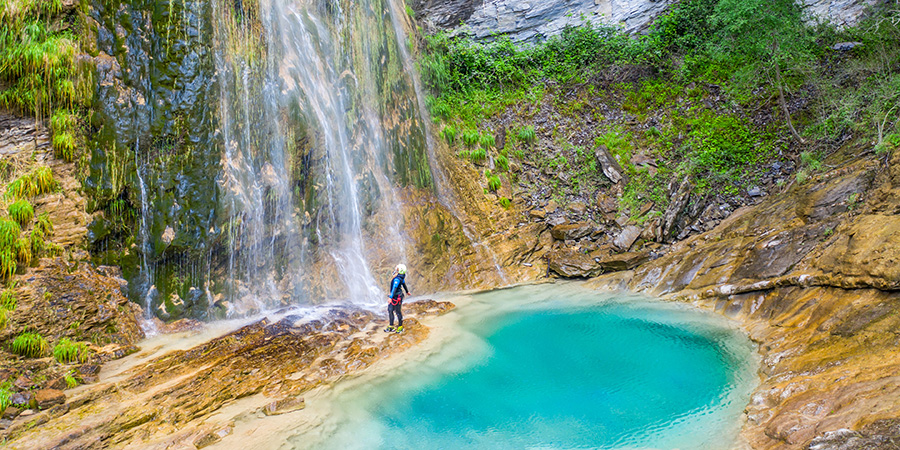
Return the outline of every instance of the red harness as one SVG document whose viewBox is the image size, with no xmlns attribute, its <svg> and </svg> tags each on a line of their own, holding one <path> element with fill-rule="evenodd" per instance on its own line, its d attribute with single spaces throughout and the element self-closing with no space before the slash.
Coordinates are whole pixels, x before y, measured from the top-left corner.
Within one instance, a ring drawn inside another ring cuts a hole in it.
<svg viewBox="0 0 900 450">
<path fill-rule="evenodd" d="M 402 301 L 402 297 L 399 295 L 391 299 L 390 300 L 390 304 L 393 305 L 397 305 L 401 303 Z"/>
</svg>

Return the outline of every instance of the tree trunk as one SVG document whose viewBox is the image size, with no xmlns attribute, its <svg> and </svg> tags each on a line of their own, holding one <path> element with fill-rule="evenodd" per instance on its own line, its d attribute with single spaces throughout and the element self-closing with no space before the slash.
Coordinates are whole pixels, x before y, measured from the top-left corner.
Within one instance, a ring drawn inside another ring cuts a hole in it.
<svg viewBox="0 0 900 450">
<path fill-rule="evenodd" d="M 788 127 L 793 137 L 802 144 L 806 144 L 804 140 L 797 132 L 792 123 L 791 116 L 785 101 L 782 79 L 780 73 L 780 67 L 775 66 L 776 82 L 779 94 L 779 102 L 785 116 Z"/>
</svg>

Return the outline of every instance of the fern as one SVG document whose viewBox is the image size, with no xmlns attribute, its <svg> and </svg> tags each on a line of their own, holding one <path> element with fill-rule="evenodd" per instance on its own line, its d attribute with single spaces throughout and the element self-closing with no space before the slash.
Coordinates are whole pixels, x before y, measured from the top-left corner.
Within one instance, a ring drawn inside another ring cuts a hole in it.
<svg viewBox="0 0 900 450">
<path fill-rule="evenodd" d="M 8 288 L 0 292 L 0 307 L 7 310 L 12 311 L 16 309 L 17 305 L 17 296 L 13 288 Z"/>
</svg>

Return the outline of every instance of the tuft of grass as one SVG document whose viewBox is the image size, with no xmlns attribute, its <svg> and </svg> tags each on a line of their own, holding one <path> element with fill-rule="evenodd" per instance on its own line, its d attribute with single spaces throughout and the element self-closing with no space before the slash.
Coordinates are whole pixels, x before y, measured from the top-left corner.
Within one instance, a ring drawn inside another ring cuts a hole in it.
<svg viewBox="0 0 900 450">
<path fill-rule="evenodd" d="M 82 342 L 74 342 L 69 339 L 64 337 L 57 343 L 52 352 L 53 355 L 56 360 L 61 363 L 86 362 L 90 356 L 90 352 L 86 344 Z"/>
<path fill-rule="evenodd" d="M 7 309 L 0 307 L 0 329 L 4 329 L 6 327 L 8 319 L 8 315 L 9 311 Z"/>
<path fill-rule="evenodd" d="M 10 218 L 11 218 L 23 226 L 31 221 L 34 216 L 34 211 L 30 202 L 25 199 L 20 199 L 8 205 L 8 211 Z"/>
<path fill-rule="evenodd" d="M 78 380 L 76 379 L 71 371 L 69 371 L 64 375 L 64 379 L 66 383 L 67 389 L 71 389 L 77 386 L 78 384 Z"/>
<path fill-rule="evenodd" d="M 496 143 L 494 135 L 489 133 L 485 133 L 480 136 L 479 140 L 480 146 L 486 149 L 490 149 L 496 147 Z"/>
<path fill-rule="evenodd" d="M 462 132 L 461 136 L 463 143 L 466 147 L 471 148 L 475 146 L 479 142 L 481 135 L 477 130 L 469 129 Z"/>
<path fill-rule="evenodd" d="M 442 135 L 446 142 L 451 146 L 455 143 L 457 136 L 457 132 L 456 128 L 451 125 L 446 125 L 442 130 Z"/>
<path fill-rule="evenodd" d="M 499 190 L 501 186 L 501 180 L 499 176 L 486 174 L 488 181 L 488 189 L 493 192 L 495 192 Z"/>
<path fill-rule="evenodd" d="M 0 387 L 0 411 L 4 410 L 11 405 L 11 398 L 13 394 L 5 384 L 4 386 Z"/>
<path fill-rule="evenodd" d="M 30 357 L 34 358 L 43 356 L 49 351 L 49 344 L 46 339 L 37 333 L 25 332 L 16 337 L 10 348 L 11 352 L 26 357 Z"/>
<path fill-rule="evenodd" d="M 487 157 L 487 152 L 483 148 L 479 148 L 474 150 L 469 153 L 469 159 L 473 162 L 477 162 L 484 161 Z"/>
<path fill-rule="evenodd" d="M 67 162 L 72 162 L 75 157 L 76 143 L 74 135 L 70 132 L 67 131 L 63 132 L 55 133 L 52 138 L 52 145 L 56 157 L 64 159 Z"/>
<path fill-rule="evenodd" d="M 499 155 L 495 160 L 497 167 L 502 171 L 507 171 L 509 168 L 509 161 L 507 157 L 503 155 Z"/>
<path fill-rule="evenodd" d="M 500 197 L 499 202 L 499 203 L 503 208 L 508 209 L 511 207 L 511 201 L 509 198 L 505 197 Z"/>
<path fill-rule="evenodd" d="M 516 132 L 516 137 L 518 140 L 527 144 L 533 143 L 536 139 L 536 134 L 535 130 L 533 126 L 530 125 L 519 128 Z"/>
<path fill-rule="evenodd" d="M 33 255 L 38 256 L 45 250 L 45 245 L 44 234 L 41 229 L 37 227 L 33 228 L 29 235 L 29 242 Z"/>
<path fill-rule="evenodd" d="M 19 238 L 15 244 L 16 257 L 17 261 L 22 263 L 26 266 L 30 266 L 33 260 L 32 244 L 30 239 L 26 238 Z"/>
<path fill-rule="evenodd" d="M 53 176 L 52 169 L 48 166 L 39 166 L 32 171 L 31 175 L 32 183 L 34 187 L 34 195 L 39 195 L 52 192 L 58 186 Z"/>
<path fill-rule="evenodd" d="M 6 310 L 11 311 L 15 310 L 17 306 L 17 297 L 14 289 L 8 288 L 0 292 L 0 307 Z"/>
<path fill-rule="evenodd" d="M 10 199 L 17 199 L 30 197 L 35 190 L 31 177 L 27 175 L 23 175 L 22 177 L 14 180 L 7 185 L 6 196 Z"/>
<path fill-rule="evenodd" d="M 40 230 L 42 237 L 48 235 L 52 235 L 54 230 L 53 225 L 49 217 L 49 213 L 45 212 L 38 216 L 34 226 L 34 229 Z"/>
</svg>

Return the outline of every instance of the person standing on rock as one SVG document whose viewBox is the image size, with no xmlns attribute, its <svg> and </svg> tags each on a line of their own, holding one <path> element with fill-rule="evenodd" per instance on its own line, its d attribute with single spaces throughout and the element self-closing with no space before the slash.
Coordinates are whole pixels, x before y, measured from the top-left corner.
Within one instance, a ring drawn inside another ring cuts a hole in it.
<svg viewBox="0 0 900 450">
<path fill-rule="evenodd" d="M 407 270 L 405 264 L 398 264 L 394 272 L 390 285 L 389 303 L 388 307 L 389 325 L 384 332 L 392 332 L 401 333 L 403 329 L 402 321 L 403 321 L 401 309 L 402 303 L 404 296 L 403 292 L 405 289 L 406 295 L 410 294 L 405 282 L 405 278 Z M 398 326 L 394 328 L 394 314 L 397 318 Z"/>
</svg>

